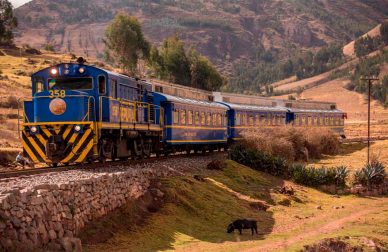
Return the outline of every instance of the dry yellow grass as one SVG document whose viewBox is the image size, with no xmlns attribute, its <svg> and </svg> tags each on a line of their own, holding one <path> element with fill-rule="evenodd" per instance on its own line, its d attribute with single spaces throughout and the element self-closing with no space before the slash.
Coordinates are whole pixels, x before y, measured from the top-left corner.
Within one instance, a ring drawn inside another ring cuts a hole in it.
<svg viewBox="0 0 388 252">
<path fill-rule="evenodd" d="M 343 165 L 349 167 L 350 171 L 354 171 L 363 167 L 367 161 L 367 145 L 364 143 L 354 143 L 352 144 L 344 144 L 341 148 L 340 154 L 333 156 L 328 156 L 318 161 L 311 163 L 314 165 L 319 166 L 323 165 L 328 166 L 339 166 Z M 385 166 L 387 173 L 388 171 L 388 139 L 383 141 L 379 141 L 372 143 L 371 148 L 371 156 L 377 157 Z"/>
</svg>

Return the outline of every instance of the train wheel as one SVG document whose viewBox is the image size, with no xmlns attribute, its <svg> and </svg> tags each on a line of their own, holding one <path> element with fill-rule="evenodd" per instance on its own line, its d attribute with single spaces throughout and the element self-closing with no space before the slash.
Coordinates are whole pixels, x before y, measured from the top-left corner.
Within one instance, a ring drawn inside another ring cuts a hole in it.
<svg viewBox="0 0 388 252">
<path fill-rule="evenodd" d="M 152 141 L 151 139 L 147 139 L 147 140 L 141 142 L 142 144 L 143 153 L 146 158 L 149 158 L 151 154 L 152 146 Z"/>
<path fill-rule="evenodd" d="M 132 154 L 133 152 L 133 157 L 134 159 L 141 158 L 142 158 L 142 151 L 143 153 L 142 147 L 141 140 L 134 140 L 133 143 L 133 149 Z"/>
</svg>

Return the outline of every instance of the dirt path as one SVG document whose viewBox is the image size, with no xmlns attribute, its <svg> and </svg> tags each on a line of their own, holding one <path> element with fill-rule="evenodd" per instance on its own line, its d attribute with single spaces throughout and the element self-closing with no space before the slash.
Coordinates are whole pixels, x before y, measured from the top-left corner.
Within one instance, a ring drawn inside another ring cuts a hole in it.
<svg viewBox="0 0 388 252">
<path fill-rule="evenodd" d="M 313 229 L 307 230 L 302 234 L 295 236 L 284 241 L 275 242 L 271 242 L 271 244 L 262 245 L 245 250 L 243 251 L 250 251 L 254 252 L 259 251 L 274 251 L 282 249 L 285 249 L 290 246 L 307 238 L 317 236 L 317 235 L 329 233 L 339 229 L 346 223 L 354 221 L 363 216 L 371 213 L 377 209 L 368 209 L 362 211 L 356 212 L 346 217 L 344 217 L 328 223 L 322 227 Z"/>
</svg>

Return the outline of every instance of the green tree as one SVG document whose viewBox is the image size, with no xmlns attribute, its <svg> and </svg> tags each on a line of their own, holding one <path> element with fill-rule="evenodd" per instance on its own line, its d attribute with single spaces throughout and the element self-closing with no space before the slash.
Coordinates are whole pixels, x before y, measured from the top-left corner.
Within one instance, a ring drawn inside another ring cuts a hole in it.
<svg viewBox="0 0 388 252">
<path fill-rule="evenodd" d="M 224 84 L 225 80 L 217 70 L 207 58 L 201 55 L 192 47 L 187 51 L 185 50 L 184 43 L 180 40 L 178 35 L 176 34 L 170 37 L 169 37 L 164 40 L 160 49 L 159 50 L 155 47 L 151 48 L 149 59 L 149 65 L 153 70 L 158 78 L 164 79 L 170 81 L 180 84 L 197 88 L 214 91 L 219 89 Z"/>
<path fill-rule="evenodd" d="M 170 37 L 169 37 L 164 40 L 161 48 L 159 53 L 163 63 L 161 67 L 164 72 L 162 72 L 161 76 L 166 76 L 168 80 L 177 83 L 185 85 L 189 85 L 191 83 L 190 64 L 189 59 L 188 59 L 185 51 L 183 42 L 179 40 L 179 36 L 176 34 Z"/>
<path fill-rule="evenodd" d="M 223 77 L 220 74 L 207 58 L 199 54 L 194 48 L 190 48 L 188 55 L 189 60 L 190 64 L 191 82 L 191 86 L 202 89 L 213 91 L 219 90 L 219 88 L 223 85 L 224 81 Z"/>
<path fill-rule="evenodd" d="M 15 16 L 14 16 L 12 4 L 7 0 L 0 0 L 0 45 L 9 45 L 13 44 L 13 37 L 12 30 L 17 27 L 17 20 Z"/>
<path fill-rule="evenodd" d="M 388 21 L 386 21 L 381 25 L 380 30 L 380 32 L 382 39 L 385 44 L 388 44 Z"/>
<path fill-rule="evenodd" d="M 137 73 L 137 64 L 139 59 L 148 59 L 150 48 L 148 41 L 144 38 L 140 23 L 139 22 L 136 17 L 130 16 L 124 13 L 119 13 L 108 26 L 105 32 L 105 37 L 104 42 L 106 47 L 107 59 L 112 62 L 118 64 L 124 71 L 128 71 L 131 75 Z"/>
</svg>

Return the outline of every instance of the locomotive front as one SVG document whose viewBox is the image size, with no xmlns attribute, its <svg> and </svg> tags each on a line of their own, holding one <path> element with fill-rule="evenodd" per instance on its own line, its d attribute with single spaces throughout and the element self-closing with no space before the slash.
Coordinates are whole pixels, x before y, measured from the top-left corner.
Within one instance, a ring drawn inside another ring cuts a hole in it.
<svg viewBox="0 0 388 252">
<path fill-rule="evenodd" d="M 22 142 L 24 151 L 24 155 L 34 162 L 42 162 L 54 165 L 61 163 L 66 164 L 75 162 L 80 163 L 88 159 L 98 156 L 97 144 L 98 138 L 97 124 L 98 120 L 97 116 L 98 106 L 96 99 L 100 93 L 105 93 L 106 81 L 107 77 L 104 72 L 99 69 L 81 64 L 67 63 L 44 69 L 32 75 L 32 97 L 29 101 L 24 101 L 24 121 L 22 125 Z"/>
</svg>

